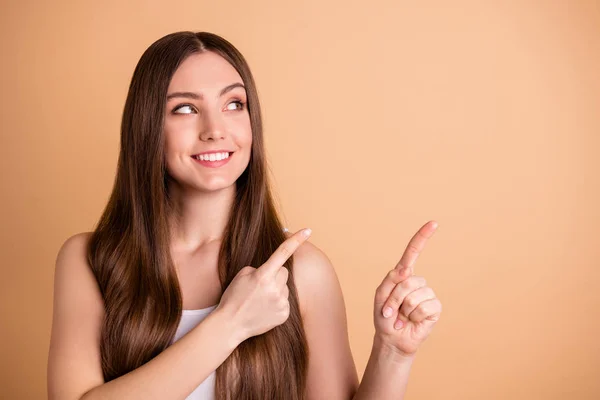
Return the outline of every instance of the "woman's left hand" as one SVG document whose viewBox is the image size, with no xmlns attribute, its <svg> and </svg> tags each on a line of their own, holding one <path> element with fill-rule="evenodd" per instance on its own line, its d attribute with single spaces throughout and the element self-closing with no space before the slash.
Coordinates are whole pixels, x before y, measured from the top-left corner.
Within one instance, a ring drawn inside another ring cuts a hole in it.
<svg viewBox="0 0 600 400">
<path fill-rule="evenodd" d="M 421 343 L 428 337 L 439 318 L 442 310 L 442 305 L 432 289 L 426 285 L 425 279 L 420 276 L 413 275 L 413 266 L 417 258 L 423 249 L 428 239 L 433 235 L 438 225 L 436 221 L 429 221 L 413 236 L 397 266 L 389 272 L 376 291 L 374 305 L 374 320 L 376 332 L 376 339 L 383 345 L 396 351 L 401 355 L 407 357 L 413 357 Z"/>
</svg>

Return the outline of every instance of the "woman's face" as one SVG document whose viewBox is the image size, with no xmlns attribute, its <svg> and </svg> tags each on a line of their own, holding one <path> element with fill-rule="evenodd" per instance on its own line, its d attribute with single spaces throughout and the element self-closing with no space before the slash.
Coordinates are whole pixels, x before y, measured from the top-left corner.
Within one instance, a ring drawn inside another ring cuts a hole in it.
<svg viewBox="0 0 600 400">
<path fill-rule="evenodd" d="M 200 54 L 193 54 L 183 61 L 173 76 L 168 88 L 164 124 L 166 166 L 169 174 L 183 186 L 189 186 L 199 190 L 212 191 L 232 186 L 248 165 L 251 153 L 252 135 L 246 94 L 241 77 L 237 72 L 225 59 L 213 52 L 205 52 Z M 206 155 L 206 160 L 196 159 L 196 155 Z M 216 161 L 224 156 L 229 158 Z"/>
</svg>

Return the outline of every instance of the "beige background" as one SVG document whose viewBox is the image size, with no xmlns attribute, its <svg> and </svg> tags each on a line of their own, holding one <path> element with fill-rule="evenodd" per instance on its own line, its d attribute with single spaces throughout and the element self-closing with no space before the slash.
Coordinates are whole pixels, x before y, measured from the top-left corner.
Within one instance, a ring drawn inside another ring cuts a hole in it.
<svg viewBox="0 0 600 400">
<path fill-rule="evenodd" d="M 465 1 L 275 2 L 214 2 L 197 1 L 3 2 L 0 20 L 1 63 L 1 247 L 2 252 L 0 398 L 39 399 L 46 397 L 46 367 L 52 309 L 53 266 L 58 249 L 67 236 L 92 229 L 112 188 L 118 152 L 120 119 L 130 78 L 141 53 L 160 36 L 179 30 L 208 30 L 224 36 L 240 49 L 251 65 L 262 99 L 269 159 L 288 228 L 313 227 L 312 241 L 328 253 L 338 273 L 346 299 L 351 343 L 360 377 L 365 369 L 373 334 L 372 305 L 375 288 L 400 257 L 409 239 L 424 222 L 435 218 L 441 225 L 416 264 L 416 273 L 425 277 L 442 302 L 445 310 L 433 333 L 422 346 L 412 371 L 406 399 L 596 399 L 600 397 L 599 290 L 600 159 L 600 8 L 599 1 Z"/>
</svg>

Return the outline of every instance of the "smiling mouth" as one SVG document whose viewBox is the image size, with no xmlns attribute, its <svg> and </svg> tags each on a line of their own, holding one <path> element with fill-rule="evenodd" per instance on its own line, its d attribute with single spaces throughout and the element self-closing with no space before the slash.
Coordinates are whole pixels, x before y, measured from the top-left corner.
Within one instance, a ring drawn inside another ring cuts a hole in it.
<svg viewBox="0 0 600 400">
<path fill-rule="evenodd" d="M 234 153 L 232 152 L 227 152 L 226 151 L 222 152 L 207 153 L 192 155 L 191 157 L 197 160 L 214 162 L 219 161 L 226 159 L 228 159 Z"/>
<path fill-rule="evenodd" d="M 216 153 L 220 159 L 213 153 L 209 155 L 202 155 L 202 158 L 198 155 L 191 157 L 195 162 L 203 166 L 211 168 L 217 168 L 222 166 L 228 163 L 232 156 L 233 152 L 225 152 L 223 153 Z"/>
</svg>

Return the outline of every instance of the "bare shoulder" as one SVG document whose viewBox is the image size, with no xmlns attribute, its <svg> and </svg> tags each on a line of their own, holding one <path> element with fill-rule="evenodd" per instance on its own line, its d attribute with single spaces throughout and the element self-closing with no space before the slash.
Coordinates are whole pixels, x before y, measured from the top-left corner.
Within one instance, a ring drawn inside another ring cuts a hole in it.
<svg viewBox="0 0 600 400">
<path fill-rule="evenodd" d="M 87 259 L 87 253 L 88 243 L 92 232 L 81 232 L 68 237 L 64 242 L 58 251 L 55 263 L 54 288 L 55 301 L 67 297 L 75 296 L 80 300 L 85 301 L 87 306 L 92 306 L 87 312 L 94 311 L 99 312 L 103 310 L 103 302 L 94 276 Z"/>
<path fill-rule="evenodd" d="M 307 381 L 307 399 L 348 399 L 353 397 L 358 387 L 358 377 L 349 342 L 348 329 L 345 304 L 342 289 L 336 272 L 329 258 L 322 249 L 309 241 L 305 241 L 294 253 L 294 281 L 297 287 L 302 317 L 310 353 Z"/>
<path fill-rule="evenodd" d="M 47 378 L 49 398 L 78 398 L 93 387 L 103 383 L 99 346 L 101 324 L 104 314 L 103 300 L 94 275 L 87 261 L 87 246 L 91 232 L 84 232 L 73 235 L 66 239 L 58 251 L 55 263 L 52 325 L 47 368 Z"/>
<path fill-rule="evenodd" d="M 305 316 L 307 308 L 311 305 L 307 304 L 313 300 L 324 301 L 329 297 L 338 295 L 341 291 L 340 285 L 336 271 L 330 259 L 324 251 L 308 239 L 294 253 L 294 282 L 298 290 L 299 301 L 302 315 Z M 291 233 L 286 233 L 286 237 L 290 237 Z"/>
<path fill-rule="evenodd" d="M 62 267 L 66 265 L 72 265 L 72 263 L 66 263 L 63 261 L 84 256 L 82 261 L 86 261 L 87 265 L 85 254 L 87 247 L 88 242 L 92 232 L 81 232 L 73 235 L 67 238 L 63 243 L 58 251 L 58 255 L 56 257 L 57 265 Z"/>
<path fill-rule="evenodd" d="M 58 251 L 55 262 L 55 289 L 61 289 L 56 287 L 62 285 L 66 282 L 76 278 L 83 278 L 87 281 L 80 284 L 87 285 L 89 278 L 93 278 L 93 274 L 90 266 L 87 260 L 87 249 L 89 240 L 92 232 L 81 232 L 68 237 L 63 243 Z"/>
</svg>

